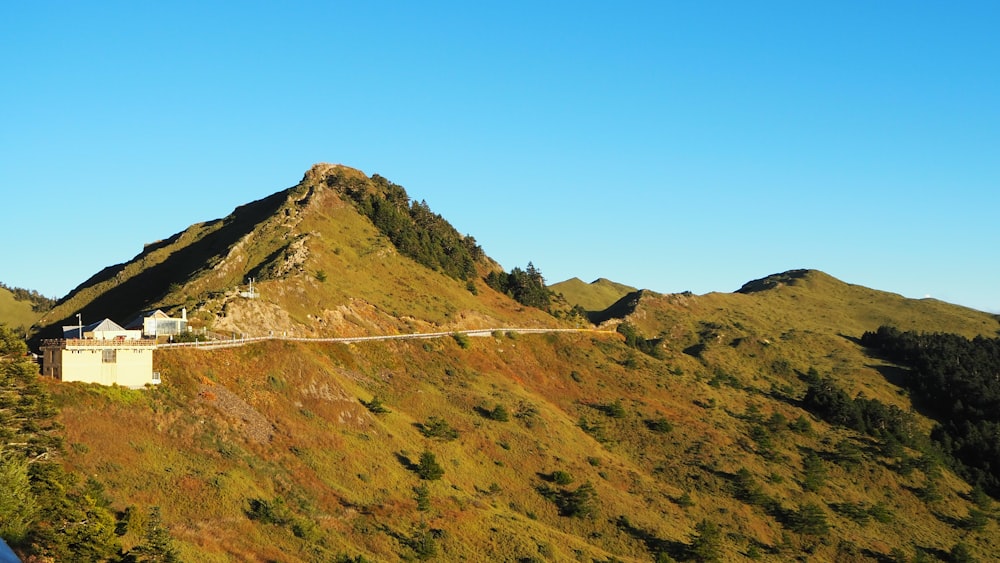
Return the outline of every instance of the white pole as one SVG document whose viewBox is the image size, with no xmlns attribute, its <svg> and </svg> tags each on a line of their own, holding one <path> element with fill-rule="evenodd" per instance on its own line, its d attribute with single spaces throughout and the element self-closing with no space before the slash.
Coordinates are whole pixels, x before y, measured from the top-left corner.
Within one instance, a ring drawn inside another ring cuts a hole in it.
<svg viewBox="0 0 1000 563">
<path fill-rule="evenodd" d="M 78 319 L 78 337 L 79 339 L 83 339 L 82 325 L 82 318 L 80 313 L 77 313 L 76 315 Z"/>
</svg>

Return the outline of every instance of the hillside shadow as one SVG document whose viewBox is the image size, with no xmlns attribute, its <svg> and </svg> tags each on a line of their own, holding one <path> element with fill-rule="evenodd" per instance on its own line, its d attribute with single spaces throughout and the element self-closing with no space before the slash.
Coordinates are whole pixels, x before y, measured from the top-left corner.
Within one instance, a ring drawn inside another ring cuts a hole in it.
<svg viewBox="0 0 1000 563">
<path fill-rule="evenodd" d="M 880 364 L 866 364 L 865 367 L 873 369 L 879 373 L 886 381 L 898 387 L 906 388 L 907 378 L 909 371 L 905 368 L 895 366 Z"/>
<path fill-rule="evenodd" d="M 201 271 L 210 268 L 211 258 L 222 256 L 243 237 L 252 232 L 262 222 L 280 209 L 289 194 L 286 190 L 237 208 L 228 217 L 201 224 L 203 229 L 217 228 L 184 247 L 179 248 L 158 264 L 146 268 L 130 278 L 106 290 L 80 309 L 63 318 L 49 321 L 41 327 L 31 342 L 36 345 L 44 338 L 58 338 L 62 336 L 61 326 L 76 324 L 76 314 L 80 313 L 86 322 L 107 318 L 125 324 L 167 292 L 172 283 L 184 283 Z M 128 264 L 141 260 L 156 250 L 160 250 L 177 241 L 183 233 L 178 233 L 168 239 L 149 245 L 131 261 L 105 268 L 69 293 L 60 303 L 66 302 L 95 285 L 108 281 L 123 273 Z"/>
<path fill-rule="evenodd" d="M 649 552 L 656 555 L 665 554 L 671 558 L 678 561 L 684 561 L 689 559 L 689 546 L 681 542 L 659 538 L 651 532 L 632 524 L 626 516 L 622 515 L 615 520 L 616 527 L 621 531 L 644 544 Z"/>
<path fill-rule="evenodd" d="M 602 311 L 587 311 L 587 317 L 590 322 L 597 325 L 612 319 L 623 319 L 635 311 L 644 290 L 639 290 L 630 293 L 624 296 L 607 308 Z"/>
</svg>

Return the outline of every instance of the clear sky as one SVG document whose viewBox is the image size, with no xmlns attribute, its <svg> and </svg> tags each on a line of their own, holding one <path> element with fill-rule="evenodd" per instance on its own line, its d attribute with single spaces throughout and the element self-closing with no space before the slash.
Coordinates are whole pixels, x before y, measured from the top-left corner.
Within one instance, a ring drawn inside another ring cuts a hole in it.
<svg viewBox="0 0 1000 563">
<path fill-rule="evenodd" d="M 1000 313 L 1000 32 L 1000 2 L 746 2 L 726 2 L 305 2 L 1 2 L 0 12 L 0 281 L 58 298 L 106 266 L 130 260 L 146 243 L 167 237 L 197 222 L 223 217 L 235 207 L 296 184 L 314 162 L 338 162 L 392 179 L 477 241 L 507 269 L 532 261 L 549 281 L 605 278 L 662 292 L 733 291 L 748 280 L 794 268 L 817 268 L 852 283 L 917 297 L 928 296 Z"/>
</svg>

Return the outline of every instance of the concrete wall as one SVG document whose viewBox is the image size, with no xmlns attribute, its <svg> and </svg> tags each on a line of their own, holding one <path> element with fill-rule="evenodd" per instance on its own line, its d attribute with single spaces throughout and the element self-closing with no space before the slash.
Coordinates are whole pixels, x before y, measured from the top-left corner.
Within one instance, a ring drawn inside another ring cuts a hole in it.
<svg viewBox="0 0 1000 563">
<path fill-rule="evenodd" d="M 152 382 L 152 366 L 153 346 L 114 346 L 104 347 L 89 345 L 76 347 L 71 346 L 61 349 L 45 350 L 43 374 L 55 377 L 68 382 L 81 382 L 132 387 L 141 387 Z"/>
</svg>

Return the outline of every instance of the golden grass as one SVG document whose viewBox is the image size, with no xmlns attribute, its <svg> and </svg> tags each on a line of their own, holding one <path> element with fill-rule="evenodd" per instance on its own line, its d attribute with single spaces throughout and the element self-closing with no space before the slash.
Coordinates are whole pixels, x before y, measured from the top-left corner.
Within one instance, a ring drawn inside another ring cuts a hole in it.
<svg viewBox="0 0 1000 563">
<path fill-rule="evenodd" d="M 438 531 L 437 550 L 444 559 L 593 559 L 649 560 L 649 546 L 635 530 L 676 551 L 691 541 L 696 523 L 707 517 L 724 527 L 726 558 L 738 557 L 753 545 L 777 548 L 785 529 L 771 513 L 733 498 L 730 476 L 745 466 L 784 509 L 793 510 L 807 500 L 823 506 L 833 529 L 827 539 L 813 547 L 815 557 L 834 558 L 840 539 L 877 553 L 913 544 L 946 550 L 963 536 L 982 555 L 996 548 L 996 524 L 966 536 L 946 519 L 967 516 L 966 486 L 947 472 L 941 482 L 944 498 L 928 507 L 911 491 L 924 483 L 919 470 L 905 478 L 889 470 L 889 461 L 869 455 L 860 471 L 847 471 L 829 462 L 827 482 L 817 493 L 801 491 L 803 451 L 830 452 L 839 439 L 867 440 L 813 419 L 814 434 L 806 437 L 787 430 L 775 435 L 775 457 L 759 456 L 745 416 L 752 404 L 765 419 L 777 411 L 792 421 L 804 412 L 769 395 L 770 385 L 798 386 L 795 373 L 769 373 L 775 359 L 788 358 L 796 370 L 816 361 L 822 371 L 838 367 L 875 395 L 904 400 L 871 370 L 853 342 L 810 327 L 803 337 L 781 339 L 777 318 L 751 325 L 751 314 L 741 313 L 749 348 L 731 347 L 725 338 L 708 346 L 702 362 L 683 353 L 684 339 L 667 343 L 666 361 L 639 355 L 633 368 L 623 365 L 631 353 L 616 335 L 531 335 L 473 338 L 464 349 L 453 339 L 326 345 L 271 342 L 217 351 L 178 350 L 156 353 L 164 384 L 130 405 L 82 386 L 56 384 L 69 443 L 87 444 L 86 451 L 68 453 L 71 465 L 82 473 L 99 475 L 118 506 L 159 504 L 185 556 L 207 560 L 262 560 L 285 553 L 281 560 L 309 560 L 338 553 L 361 554 L 378 561 L 415 556 L 406 541 L 422 522 Z M 590 481 L 598 492 L 598 515 L 587 519 L 566 518 L 536 490 L 557 469 L 574 476 L 568 490 Z M 247 438 L 240 420 L 197 396 L 205 379 L 234 393 L 273 424 L 274 437 L 261 445 Z M 316 526 L 305 539 L 290 527 L 252 521 L 245 515 L 250 499 L 272 500 L 281 497 L 296 520 Z M 430 482 L 431 510 L 418 512 L 412 488 L 421 482 L 408 467 L 425 450 L 433 451 L 446 472 L 442 480 Z M 832 511 L 830 503 L 884 502 L 896 516 L 893 522 L 860 525 Z M 441 417 L 460 432 L 454 442 L 425 438 L 415 426 L 433 416 Z M 716 368 L 733 372 L 744 388 L 708 385 Z M 392 413 L 374 416 L 360 403 L 378 394 Z M 643 421 L 656 417 L 668 419 L 674 430 L 664 434 L 650 432 Z M 507 422 L 491 420 L 482 413 L 501 403 L 513 414 Z M 616 400 L 625 408 L 623 418 L 610 417 L 598 408 Z M 682 508 L 676 501 L 687 492 L 694 505 Z M 535 412 L 530 420 L 516 416 L 528 406 Z M 600 430 L 581 429 L 581 418 Z M 631 529 L 616 524 L 625 515 Z M 798 547 L 812 542 L 795 537 Z M 706 318 L 723 319 L 716 310 Z"/>
</svg>

